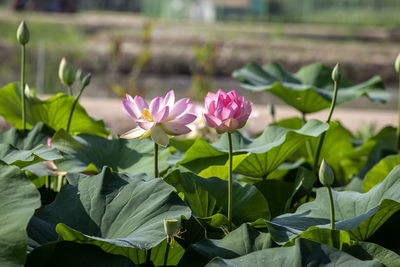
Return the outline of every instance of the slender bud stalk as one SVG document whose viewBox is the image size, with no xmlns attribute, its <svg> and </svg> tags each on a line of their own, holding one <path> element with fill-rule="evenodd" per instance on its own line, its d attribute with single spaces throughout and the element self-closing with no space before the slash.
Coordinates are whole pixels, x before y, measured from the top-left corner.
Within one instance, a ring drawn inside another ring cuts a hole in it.
<svg viewBox="0 0 400 267">
<path fill-rule="evenodd" d="M 228 186 L 228 223 L 229 221 L 228 230 L 231 231 L 232 229 L 232 185 L 233 176 L 232 173 L 233 158 L 232 147 L 232 142 L 231 133 L 228 132 L 229 153 L 229 167 Z"/>
<path fill-rule="evenodd" d="M 22 45 L 21 48 L 21 84 L 20 82 L 21 90 L 22 104 L 21 109 L 22 107 L 22 113 L 23 129 L 25 132 L 26 128 L 26 111 L 25 106 L 26 108 L 25 91 L 25 67 L 26 63 L 25 56 L 25 45 Z"/>
<path fill-rule="evenodd" d="M 150 248 L 148 251 L 147 249 L 146 256 L 146 267 L 150 267 L 151 265 L 151 251 L 152 251 Z"/>
<path fill-rule="evenodd" d="M 155 141 L 154 144 L 154 176 L 155 178 L 159 177 L 158 164 L 158 145 Z"/>
<path fill-rule="evenodd" d="M 336 64 L 336 65 L 332 73 L 332 78 L 334 82 L 334 91 L 328 116 L 326 122 L 327 123 L 329 123 L 331 119 L 336 103 L 338 87 L 338 84 L 341 78 L 341 69 L 339 64 Z M 324 132 L 320 137 L 315 156 L 313 171 L 315 173 L 319 163 L 319 159 L 326 132 Z"/>
<path fill-rule="evenodd" d="M 164 258 L 164 262 L 163 266 L 166 267 L 167 265 L 168 257 L 170 246 L 170 241 L 168 237 L 167 242 L 166 249 Z"/>
<path fill-rule="evenodd" d="M 326 186 L 328 191 L 330 204 L 330 210 L 331 226 L 331 230 L 335 230 L 335 216 L 334 205 L 332 193 L 332 190 L 330 186 Z"/>
<path fill-rule="evenodd" d="M 20 82 L 21 90 L 21 109 L 23 125 L 23 130 L 26 130 L 26 111 L 25 106 L 26 108 L 25 99 L 25 72 L 26 66 L 25 45 L 29 42 L 30 36 L 28 28 L 25 22 L 26 21 L 22 21 L 19 26 L 17 30 L 17 35 L 16 33 L 17 40 L 21 46 L 21 84 Z"/>
<path fill-rule="evenodd" d="M 398 151 L 400 151 L 400 72 L 399 74 L 399 81 L 398 98 L 398 118 L 397 135 L 397 142 L 396 146 Z"/>
<path fill-rule="evenodd" d="M 73 103 L 68 120 L 66 131 L 69 133 L 71 123 L 74 111 L 77 104 L 85 88 L 90 84 L 91 74 L 87 74 L 83 80 L 87 82 L 82 82 L 82 84 L 78 94 Z M 70 86 L 69 87 L 70 89 Z"/>
<path fill-rule="evenodd" d="M 399 54 L 396 59 L 395 62 L 395 69 L 399 76 L 399 81 L 398 98 L 398 118 L 397 135 L 396 149 L 400 151 L 400 54 Z"/>
</svg>

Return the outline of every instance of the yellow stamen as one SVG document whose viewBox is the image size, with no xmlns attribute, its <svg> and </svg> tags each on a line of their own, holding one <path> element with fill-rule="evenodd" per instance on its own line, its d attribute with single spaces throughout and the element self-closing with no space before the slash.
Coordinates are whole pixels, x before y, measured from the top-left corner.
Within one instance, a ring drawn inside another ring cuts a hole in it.
<svg viewBox="0 0 400 267">
<path fill-rule="evenodd" d="M 142 115 L 142 116 L 150 122 L 153 122 L 153 120 L 148 109 L 146 107 L 144 110 L 143 108 Z"/>
</svg>

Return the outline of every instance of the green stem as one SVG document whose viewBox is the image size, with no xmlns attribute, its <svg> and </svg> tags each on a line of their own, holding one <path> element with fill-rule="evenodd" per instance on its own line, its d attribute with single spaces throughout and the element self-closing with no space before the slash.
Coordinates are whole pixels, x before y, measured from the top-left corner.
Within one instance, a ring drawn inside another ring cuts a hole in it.
<svg viewBox="0 0 400 267">
<path fill-rule="evenodd" d="M 154 176 L 155 178 L 159 177 L 158 164 L 158 144 L 156 143 L 154 143 Z"/>
<path fill-rule="evenodd" d="M 66 86 L 68 87 L 68 92 L 70 96 L 74 95 L 72 94 L 72 90 L 71 85 Z"/>
<path fill-rule="evenodd" d="M 331 230 L 334 230 L 335 228 L 335 215 L 333 199 L 331 187 L 329 186 L 327 186 L 328 194 L 329 194 L 330 206 L 331 222 Z"/>
<path fill-rule="evenodd" d="M 232 150 L 232 142 L 231 133 L 228 132 L 229 152 L 229 167 L 228 186 L 228 223 L 229 221 L 228 230 L 231 231 L 232 229 L 232 179 L 233 181 L 232 172 L 233 159 Z"/>
<path fill-rule="evenodd" d="M 397 150 L 400 150 L 400 72 L 399 74 L 399 82 L 398 99 L 398 119 L 397 136 L 397 147 L 396 145 Z"/>
<path fill-rule="evenodd" d="M 169 251 L 170 245 L 170 239 L 168 236 L 167 240 L 167 244 L 164 258 L 164 265 L 162 266 L 166 267 L 167 265 Z"/>
<path fill-rule="evenodd" d="M 71 123 L 73 114 L 77 104 L 85 88 L 86 87 L 82 86 L 78 94 L 73 103 L 68 120 L 66 131 L 69 133 Z M 70 88 L 70 87 L 71 86 L 67 87 Z"/>
<path fill-rule="evenodd" d="M 25 45 L 22 45 L 21 48 L 21 88 L 22 106 L 22 116 L 23 126 L 23 130 L 26 130 L 26 119 L 25 100 L 25 67 L 26 63 L 25 56 Z"/>
<path fill-rule="evenodd" d="M 322 134 L 317 147 L 316 155 L 314 161 L 313 171 L 315 174 L 319 163 L 319 161 L 320 155 L 322 147 L 326 132 L 322 133 Z M 334 94 L 332 99 L 329 113 L 326 123 L 329 123 L 331 119 L 335 106 L 337 97 L 338 85 L 338 84 L 335 80 L 334 82 Z"/>
<path fill-rule="evenodd" d="M 150 267 L 151 263 L 151 251 L 152 251 L 150 248 L 148 251 L 147 249 L 146 258 L 146 266 L 149 267 Z"/>
</svg>

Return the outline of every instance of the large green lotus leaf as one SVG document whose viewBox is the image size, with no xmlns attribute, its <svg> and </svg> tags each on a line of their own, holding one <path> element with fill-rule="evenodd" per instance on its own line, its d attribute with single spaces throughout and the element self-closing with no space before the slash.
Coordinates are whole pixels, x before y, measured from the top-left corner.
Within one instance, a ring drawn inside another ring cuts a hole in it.
<svg viewBox="0 0 400 267">
<path fill-rule="evenodd" d="M 362 167 L 357 176 L 363 179 L 367 173 L 380 161 L 388 155 L 397 154 L 394 144 L 396 143 L 396 128 L 395 128 L 389 126 L 384 128 L 375 136 L 370 140 L 375 142 L 373 147 L 370 151 L 366 164 Z"/>
<path fill-rule="evenodd" d="M 243 68 L 233 72 L 233 76 L 241 81 L 241 87 L 254 91 L 267 91 L 278 97 L 291 106 L 303 113 L 310 113 L 319 111 L 330 107 L 330 105 L 333 95 L 333 83 L 331 77 L 332 69 L 320 63 L 316 63 L 305 66 L 293 75 L 286 71 L 282 66 L 277 63 L 268 64 L 262 67 L 256 63 L 253 62 L 248 64 Z M 353 86 L 344 77 L 341 81 L 337 97 L 337 105 L 352 101 L 360 97 L 365 96 L 374 101 L 387 102 L 390 98 L 390 94 L 384 91 L 384 86 L 382 80 L 376 76 L 364 82 Z"/>
<path fill-rule="evenodd" d="M 248 156 L 237 155 L 233 157 L 234 171 L 247 176 L 260 177 L 265 177 L 280 166 L 285 160 L 308 140 L 318 136 L 328 129 L 328 124 L 315 120 L 310 120 L 301 128 L 297 130 L 293 130 L 276 126 L 271 126 L 266 129 L 261 136 L 252 140 L 246 138 L 238 132 L 232 134 L 233 153 L 238 154 L 245 154 Z M 202 172 L 211 166 L 216 169 L 215 165 L 221 165 L 219 167 L 226 171 L 226 167 L 228 147 L 228 139 L 227 134 L 225 134 L 214 143 L 210 144 L 200 138 L 188 149 L 183 160 L 177 163 L 197 173 Z"/>
<path fill-rule="evenodd" d="M 369 154 L 362 156 L 367 157 L 367 161 L 359 170 L 357 175 L 353 177 L 349 184 L 344 188 L 347 190 L 361 192 L 366 174 L 377 164 L 386 157 L 390 155 L 397 154 L 394 144 L 396 143 L 396 129 L 392 127 L 385 127 L 376 135 L 366 142 L 372 144 L 372 149 L 369 150 Z"/>
<path fill-rule="evenodd" d="M 40 207 L 40 195 L 30 180 L 25 176 L 23 172 L 14 166 L 7 166 L 0 164 L 0 189 L 1 187 L 0 201 L 0 266 L 22 266 L 25 261 L 27 247 L 28 237 L 26 232 L 26 228 L 30 219 L 34 213 L 36 209 Z"/>
<path fill-rule="evenodd" d="M 280 180 L 274 179 L 266 179 L 268 180 L 261 181 L 254 184 L 256 187 L 263 195 L 268 202 L 271 211 L 271 216 L 272 218 L 282 214 L 286 212 L 286 207 L 291 205 L 286 203 L 290 200 L 294 190 L 294 183 L 291 183 Z"/>
<path fill-rule="evenodd" d="M 9 164 L 14 164 L 25 170 L 27 170 L 39 177 L 46 175 L 56 175 L 53 171 L 39 161 L 57 159 L 63 158 L 53 149 L 47 149 L 47 139 L 53 136 L 54 130 L 46 126 L 44 123 L 40 122 L 35 125 L 32 129 L 24 131 L 13 128 L 5 132 L 0 133 L 0 145 L 4 150 L 0 151 L 3 156 L 1 159 Z"/>
<path fill-rule="evenodd" d="M 56 131 L 60 129 L 66 129 L 71 109 L 75 98 L 61 93 L 43 101 L 36 97 L 32 96 L 26 97 L 26 127 L 29 129 L 33 127 L 36 123 L 42 122 Z M 19 129 L 23 129 L 23 124 L 21 110 L 21 102 L 20 87 L 19 83 L 11 83 L 0 89 L 0 116 L 3 116 L 7 122 Z M 75 109 L 70 128 L 70 132 L 74 134 L 85 133 L 101 136 L 106 136 L 110 133 L 105 128 L 103 120 L 97 120 L 90 117 L 82 106 L 78 103 Z"/>
<path fill-rule="evenodd" d="M 51 145 L 63 153 L 64 160 L 56 162 L 58 168 L 63 171 L 70 172 L 74 172 L 91 171 L 98 172 L 102 170 L 103 166 L 109 166 L 115 171 L 132 173 L 145 173 L 153 175 L 154 169 L 154 143 L 147 139 L 142 140 L 136 139 L 121 139 L 117 138 L 111 140 L 96 136 L 84 134 L 77 136 L 72 136 L 68 134 L 63 130 L 59 130 L 54 136 Z M 169 154 L 167 149 L 159 148 L 159 169 L 162 170 L 168 167 L 166 160 Z"/>
<path fill-rule="evenodd" d="M 363 182 L 363 186 L 362 188 L 364 192 L 368 191 L 383 180 L 383 177 L 386 177 L 394 167 L 400 165 L 400 155 L 391 155 L 384 158 L 367 173 L 365 178 Z"/>
<path fill-rule="evenodd" d="M 378 245 L 374 243 L 366 242 L 362 242 L 358 241 L 353 243 L 351 247 L 345 249 L 346 252 L 362 260 L 371 260 L 373 259 L 380 262 L 385 266 L 389 267 L 393 267 L 400 266 L 400 256 L 396 253 L 390 250 Z"/>
<path fill-rule="evenodd" d="M 48 127 L 43 123 L 39 121 L 32 129 L 24 131 L 13 128 L 5 132 L 0 132 L 0 144 L 9 144 L 21 150 L 30 150 L 36 147 L 41 144 L 46 145 L 47 143 L 47 139 L 54 135 L 54 130 Z"/>
<path fill-rule="evenodd" d="M 365 241 L 387 220 L 400 209 L 400 167 L 396 167 L 385 179 L 383 182 L 376 186 L 368 192 L 363 194 L 356 192 L 338 192 L 333 190 L 333 196 L 335 209 L 336 229 L 349 231 L 353 240 Z M 326 188 L 318 188 L 316 199 L 299 207 L 295 213 L 282 215 L 275 218 L 270 221 L 265 221 L 268 227 L 274 240 L 278 243 L 282 244 L 294 238 L 312 226 L 323 227 L 329 227 L 330 220 L 329 198 Z"/>
<path fill-rule="evenodd" d="M 322 228 L 314 227 L 310 227 L 309 229 L 299 235 L 299 236 L 285 244 L 285 246 L 290 246 L 294 245 L 297 238 L 301 238 L 311 240 L 319 243 L 326 244 L 332 247 L 342 250 L 351 246 L 351 238 L 349 233 L 345 231 L 341 230 L 334 230 Z"/>
<path fill-rule="evenodd" d="M 297 239 L 294 246 L 286 248 L 273 248 L 256 251 L 234 259 L 224 259 L 220 257 L 215 258 L 205 266 L 261 266 L 277 267 L 286 266 L 333 266 L 337 267 L 360 266 L 382 266 L 378 261 L 362 261 L 346 253 L 332 247 L 309 240 L 305 239 Z"/>
<path fill-rule="evenodd" d="M 57 225 L 56 229 L 59 234 L 63 240 L 67 240 L 85 244 L 91 244 L 96 245 L 101 248 L 106 252 L 118 255 L 123 255 L 130 258 L 134 263 L 139 264 L 146 262 L 146 250 L 136 249 L 125 249 L 124 252 L 116 250 L 114 246 L 110 246 L 110 245 L 102 241 L 96 240 L 88 236 L 65 225 L 61 223 Z M 164 259 L 166 248 L 167 241 L 166 237 L 161 243 L 151 249 L 151 260 L 155 266 L 160 266 L 164 263 Z M 185 251 L 179 244 L 174 243 L 169 250 L 168 260 L 168 264 L 174 266 L 178 264 L 183 255 Z M 118 238 L 118 242 L 121 242 L 120 238 Z M 126 246 L 123 243 L 119 245 Z"/>
<path fill-rule="evenodd" d="M 20 150 L 11 145 L 7 144 L 0 144 L 0 160 L 1 160 L 9 165 L 15 165 L 19 167 L 19 168 L 23 168 L 28 166 L 34 164 L 45 161 L 52 160 L 62 159 L 62 157 L 58 151 L 53 148 L 49 149 L 46 145 L 40 145 L 30 150 Z"/>
<path fill-rule="evenodd" d="M 274 245 L 269 233 L 265 233 L 257 230 L 251 227 L 247 224 L 242 224 L 239 228 L 233 231 L 221 240 L 206 239 L 190 246 L 185 253 L 178 266 L 188 266 L 197 267 L 204 266 L 215 257 L 221 257 L 225 259 L 230 259 L 242 256 L 252 252 L 269 248 Z"/>
<path fill-rule="evenodd" d="M 174 188 L 166 183 L 161 179 L 150 179 L 144 176 L 130 176 L 119 173 L 113 173 L 110 168 L 105 167 L 100 174 L 80 179 L 76 185 L 65 185 L 52 203 L 39 209 L 29 224 L 28 231 L 30 238 L 40 244 L 57 240 L 56 230 L 62 240 L 94 245 L 98 246 L 108 253 L 126 256 L 133 261 L 137 258 L 138 250 L 145 250 L 158 246 L 166 237 L 163 224 L 163 220 L 167 218 L 191 217 L 191 211 L 182 201 L 175 192 Z"/>
<path fill-rule="evenodd" d="M 183 193 L 185 202 L 187 202 L 195 216 L 202 218 L 213 216 L 218 213 L 227 214 L 227 205 L 228 185 L 227 181 L 215 177 L 209 178 L 202 178 L 190 172 L 182 172 L 175 170 L 166 175 L 164 179 L 166 182 L 175 187 L 177 191 Z M 233 182 L 233 193 L 232 198 L 233 204 L 232 211 L 233 209 L 232 219 L 234 224 L 239 225 L 246 222 L 251 222 L 260 218 L 270 218 L 270 212 L 268 203 L 255 186 L 248 184 L 242 186 L 239 183 Z"/>
<path fill-rule="evenodd" d="M 77 267 L 85 267 L 89 266 L 104 267 L 113 266 L 130 267 L 137 266 L 127 258 L 122 256 L 109 254 L 105 252 L 97 246 L 85 244 L 81 244 L 67 241 L 62 241 L 58 242 L 53 242 L 40 246 L 27 255 L 26 267 L 38 267 L 36 266 L 45 267 L 68 267 L 72 266 Z"/>
</svg>

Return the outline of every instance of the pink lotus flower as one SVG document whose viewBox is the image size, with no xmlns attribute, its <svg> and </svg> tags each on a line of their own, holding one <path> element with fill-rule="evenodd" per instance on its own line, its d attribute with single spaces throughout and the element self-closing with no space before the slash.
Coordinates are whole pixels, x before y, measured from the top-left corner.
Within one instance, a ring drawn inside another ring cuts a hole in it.
<svg viewBox="0 0 400 267">
<path fill-rule="evenodd" d="M 209 92 L 205 98 L 205 107 L 206 111 L 204 115 L 207 124 L 211 127 L 216 128 L 217 132 L 220 133 L 228 132 L 231 133 L 238 129 L 243 127 L 249 117 L 252 110 L 252 103 L 249 101 L 245 102 L 243 96 L 239 96 L 235 90 L 226 93 L 219 89 L 216 94 Z"/>
<path fill-rule="evenodd" d="M 168 134 L 174 136 L 189 133 L 191 130 L 186 125 L 192 122 L 196 119 L 196 115 L 189 113 L 192 105 L 188 98 L 181 99 L 175 103 L 175 98 L 174 91 L 172 90 L 166 94 L 165 98 L 161 97 L 157 97 L 152 100 L 148 106 L 147 102 L 141 97 L 136 95 L 134 98 L 127 94 L 125 99 L 122 100 L 122 110 L 137 123 L 138 127 L 135 128 L 122 135 L 121 138 L 134 138 L 138 137 L 142 139 L 150 136 L 155 143 L 163 146 L 167 146 L 169 142 Z"/>
</svg>

